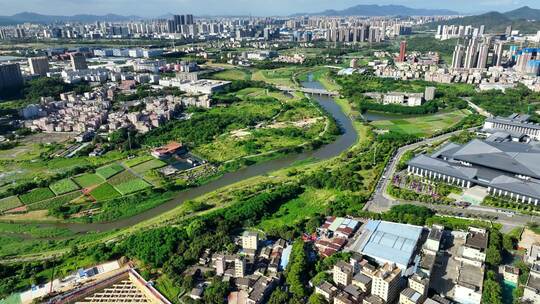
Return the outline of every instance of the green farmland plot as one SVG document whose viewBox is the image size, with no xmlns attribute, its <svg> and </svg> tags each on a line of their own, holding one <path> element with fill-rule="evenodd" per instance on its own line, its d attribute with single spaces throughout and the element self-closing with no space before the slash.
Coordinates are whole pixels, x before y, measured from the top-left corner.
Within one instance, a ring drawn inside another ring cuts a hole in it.
<svg viewBox="0 0 540 304">
<path fill-rule="evenodd" d="M 38 210 L 49 209 L 64 205 L 69 203 L 73 200 L 81 196 L 82 193 L 80 191 L 76 191 L 45 200 L 32 204 L 28 205 L 28 209 L 31 211 L 34 210 Z"/>
<path fill-rule="evenodd" d="M 90 193 L 91 196 L 98 201 L 108 200 L 111 199 L 116 198 L 121 196 L 121 194 L 117 191 L 116 191 L 114 187 L 108 183 L 104 183 L 92 190 Z"/>
<path fill-rule="evenodd" d="M 131 168 L 136 166 L 140 164 L 151 160 L 154 159 L 151 155 L 142 155 L 144 156 L 139 156 L 131 159 L 125 160 L 123 163 L 124 165 Z"/>
<path fill-rule="evenodd" d="M 60 195 L 74 191 L 79 189 L 79 185 L 77 185 L 74 181 L 69 178 L 67 178 L 56 182 L 50 185 L 49 187 L 56 195 Z"/>
<path fill-rule="evenodd" d="M 52 198 L 55 196 L 53 192 L 48 188 L 37 188 L 25 194 L 19 196 L 20 200 L 26 205 L 31 204 Z"/>
<path fill-rule="evenodd" d="M 140 191 L 150 187 L 152 186 L 149 183 L 142 179 L 134 179 L 136 180 L 131 180 L 114 186 L 118 192 L 122 194 L 122 195 L 126 195 Z"/>
<path fill-rule="evenodd" d="M 133 180 L 138 179 L 138 177 L 129 171 L 124 171 L 114 176 L 107 181 L 107 182 L 113 186 L 114 186 Z"/>
<path fill-rule="evenodd" d="M 97 174 L 102 177 L 102 178 L 107 179 L 123 171 L 124 169 L 125 168 L 120 165 L 115 163 L 107 166 L 101 167 L 96 170 L 96 174 Z"/>
<path fill-rule="evenodd" d="M 1 199 L 0 200 L 0 212 L 2 212 L 15 208 L 19 207 L 23 205 L 17 196 L 12 196 Z"/>
<path fill-rule="evenodd" d="M 104 182 L 106 180 L 97 174 L 89 173 L 73 178 L 74 180 L 80 187 L 85 188 L 95 186 Z"/>
<path fill-rule="evenodd" d="M 156 159 L 152 159 L 152 160 L 142 163 L 134 167 L 133 166 L 133 171 L 140 174 L 151 170 L 163 167 L 168 164 L 160 160 Z"/>
</svg>

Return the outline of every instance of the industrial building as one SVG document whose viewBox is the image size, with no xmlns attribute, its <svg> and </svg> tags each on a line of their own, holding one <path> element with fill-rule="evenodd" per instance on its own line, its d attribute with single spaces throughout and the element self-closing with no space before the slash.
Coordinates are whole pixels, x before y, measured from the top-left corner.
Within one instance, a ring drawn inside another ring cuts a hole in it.
<svg viewBox="0 0 540 304">
<path fill-rule="evenodd" d="M 468 189 L 475 186 L 477 192 L 483 192 L 483 196 L 479 193 L 474 196 L 479 199 L 469 198 L 473 204 L 478 204 L 486 195 L 503 196 L 520 203 L 538 205 L 540 198 L 540 146 L 509 141 L 485 140 L 475 139 L 463 145 L 449 143 L 431 155 L 421 154 L 409 161 L 407 170 L 409 174 L 432 180 L 436 180 Z M 464 195 L 465 200 L 469 199 Z"/>
<path fill-rule="evenodd" d="M 378 263 L 382 265 L 387 263 L 394 264 L 401 269 L 403 277 L 410 275 L 414 272 L 419 259 L 417 254 L 419 241 L 423 231 L 423 227 L 376 220 L 370 220 L 362 229 L 360 235 L 348 250 L 373 258 Z"/>
</svg>

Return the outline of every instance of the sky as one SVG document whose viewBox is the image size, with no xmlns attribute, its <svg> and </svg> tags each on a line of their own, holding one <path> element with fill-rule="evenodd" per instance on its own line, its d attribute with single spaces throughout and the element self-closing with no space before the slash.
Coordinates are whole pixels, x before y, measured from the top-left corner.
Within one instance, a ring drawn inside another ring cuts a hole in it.
<svg viewBox="0 0 540 304">
<path fill-rule="evenodd" d="M 10 15 L 25 11 L 51 15 L 98 14 L 106 14 L 111 13 L 123 15 L 136 15 L 146 17 L 153 17 L 160 16 L 170 13 L 191 13 L 195 15 L 249 15 L 258 16 L 289 15 L 294 13 L 317 12 L 329 9 L 342 9 L 359 4 L 395 4 L 404 5 L 415 8 L 439 8 L 450 9 L 465 13 L 477 13 L 495 10 L 500 11 L 508 11 L 526 5 L 536 8 L 540 8 L 540 0 L 399 0 L 267 0 L 15 0 L 0 0 L 0 15 Z"/>
</svg>

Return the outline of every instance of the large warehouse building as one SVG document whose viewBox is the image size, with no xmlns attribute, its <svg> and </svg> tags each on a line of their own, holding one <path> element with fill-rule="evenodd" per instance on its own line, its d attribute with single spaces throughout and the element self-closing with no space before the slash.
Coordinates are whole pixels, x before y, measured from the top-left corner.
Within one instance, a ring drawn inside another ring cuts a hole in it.
<svg viewBox="0 0 540 304">
<path fill-rule="evenodd" d="M 386 263 L 394 264 L 402 270 L 402 275 L 406 276 L 415 272 L 419 259 L 416 253 L 418 249 L 418 243 L 421 237 L 423 231 L 423 227 L 376 220 L 371 220 L 363 227 L 358 238 L 349 248 L 350 251 L 357 252 L 374 259 L 378 263 L 382 265 Z"/>
<path fill-rule="evenodd" d="M 450 143 L 431 155 L 419 155 L 408 163 L 408 173 L 432 180 L 436 180 L 466 188 L 476 186 L 483 189 L 489 194 L 496 196 L 504 196 L 521 203 L 538 205 L 540 198 L 540 146 L 509 141 L 486 140 L 475 139 L 464 145 Z"/>
</svg>

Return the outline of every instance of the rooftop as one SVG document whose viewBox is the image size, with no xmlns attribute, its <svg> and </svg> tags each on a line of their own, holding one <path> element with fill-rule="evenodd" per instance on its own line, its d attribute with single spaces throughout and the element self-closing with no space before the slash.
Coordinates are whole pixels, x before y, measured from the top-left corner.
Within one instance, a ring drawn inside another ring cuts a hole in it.
<svg viewBox="0 0 540 304">
<path fill-rule="evenodd" d="M 468 236 L 467 234 L 465 245 L 471 247 L 481 250 L 485 250 L 487 248 L 488 242 L 488 237 L 487 233 L 483 233 L 471 231 L 469 231 Z"/>
<path fill-rule="evenodd" d="M 470 288 L 476 290 L 480 290 L 482 289 L 484 274 L 484 268 L 465 263 L 462 262 L 458 268 L 459 272 L 458 274 L 457 283 L 462 286 Z"/>
<path fill-rule="evenodd" d="M 358 252 L 376 259 L 380 262 L 386 262 L 395 263 L 401 268 L 406 268 L 410 261 L 414 253 L 418 241 L 424 228 L 417 226 L 375 220 L 371 220 L 365 226 L 360 237 L 351 248 L 352 251 Z"/>
</svg>

